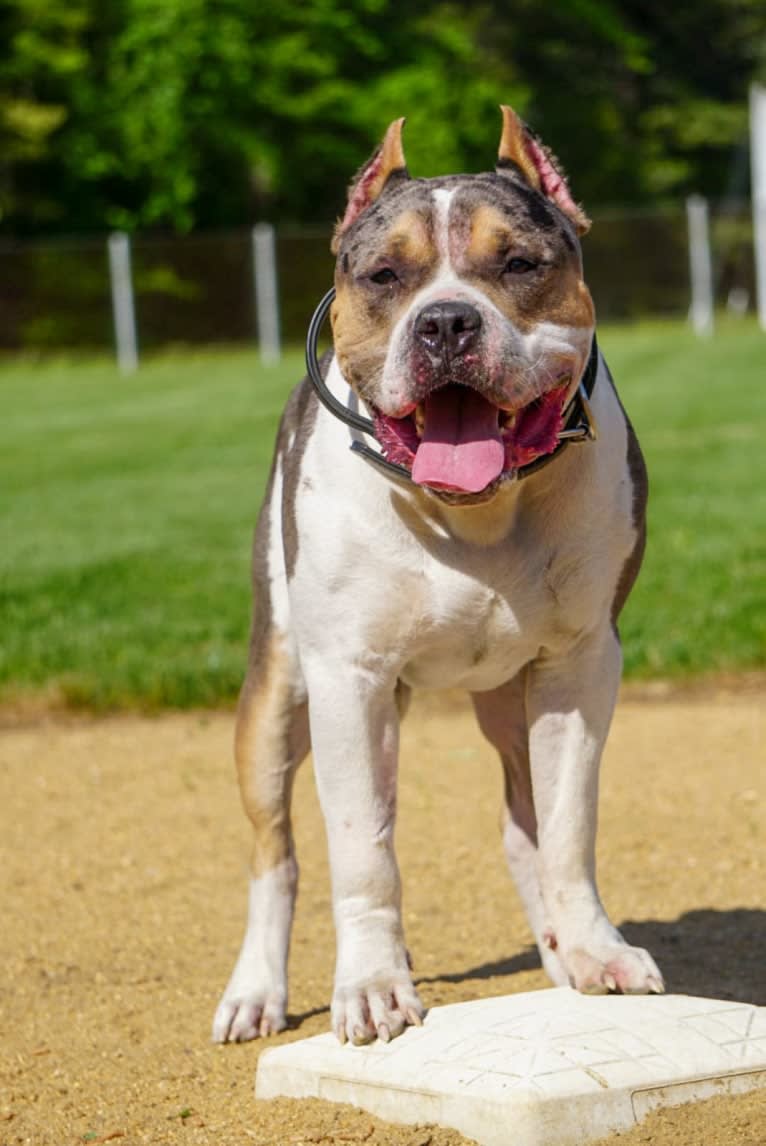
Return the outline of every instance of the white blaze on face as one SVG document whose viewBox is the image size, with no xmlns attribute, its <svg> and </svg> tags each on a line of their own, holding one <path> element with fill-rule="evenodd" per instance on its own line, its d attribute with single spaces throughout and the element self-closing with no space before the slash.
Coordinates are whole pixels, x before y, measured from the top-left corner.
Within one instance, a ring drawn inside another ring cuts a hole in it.
<svg viewBox="0 0 766 1146">
<path fill-rule="evenodd" d="M 440 258 L 439 276 L 452 273 L 449 250 L 449 216 L 451 201 L 456 191 L 441 188 L 433 191 L 432 195 L 434 202 L 434 240 Z"/>
<path fill-rule="evenodd" d="M 435 275 L 411 300 L 407 309 L 392 330 L 386 359 L 382 373 L 378 404 L 385 412 L 393 412 L 399 407 L 406 406 L 410 397 L 410 336 L 413 319 L 430 302 L 460 298 L 474 303 L 484 311 L 491 305 L 485 296 L 459 278 L 451 262 L 449 236 L 449 216 L 456 189 L 437 188 L 432 192 L 433 208 L 433 239 L 438 257 L 438 262 Z M 498 311 L 498 320 L 505 321 Z"/>
</svg>

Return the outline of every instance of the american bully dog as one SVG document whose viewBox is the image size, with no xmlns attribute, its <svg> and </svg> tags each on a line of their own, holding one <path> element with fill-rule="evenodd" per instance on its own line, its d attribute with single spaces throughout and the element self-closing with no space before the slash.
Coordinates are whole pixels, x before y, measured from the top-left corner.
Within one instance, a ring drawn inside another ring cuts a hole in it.
<svg viewBox="0 0 766 1146">
<path fill-rule="evenodd" d="M 236 755 L 242 798 L 255 832 L 246 936 L 214 1019 L 213 1039 L 239 1041 L 278 1032 L 286 1026 L 288 948 L 298 875 L 289 815 L 294 772 L 311 747 L 329 846 L 337 943 L 332 1026 L 341 1041 L 389 1040 L 423 1019 L 423 1009 L 411 977 L 400 909 L 400 876 L 393 846 L 399 726 L 410 688 L 462 688 L 470 692 L 481 730 L 499 753 L 505 780 L 503 847 L 549 977 L 584 992 L 662 992 L 664 980 L 649 953 L 628 945 L 606 916 L 596 885 L 594 856 L 599 763 L 622 672 L 616 620 L 638 572 L 645 539 L 646 476 L 640 450 L 594 338 L 594 307 L 584 279 L 579 238 L 589 226 L 554 158 L 509 107 L 505 107 L 497 166 L 491 173 L 422 179 L 409 176 L 401 144 L 402 119 L 391 124 L 381 146 L 355 180 L 334 239 L 336 295 L 331 314 L 334 350 L 322 367 L 335 412 L 325 407 L 308 379 L 297 386 L 285 410 L 254 546 L 254 617 L 250 661 L 237 715 Z"/>
</svg>

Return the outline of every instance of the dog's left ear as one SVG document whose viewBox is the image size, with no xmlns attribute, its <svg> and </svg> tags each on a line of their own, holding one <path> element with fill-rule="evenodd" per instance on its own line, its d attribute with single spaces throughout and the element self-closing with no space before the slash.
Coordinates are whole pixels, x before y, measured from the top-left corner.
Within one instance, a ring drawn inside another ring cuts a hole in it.
<svg viewBox="0 0 766 1146">
<path fill-rule="evenodd" d="M 369 207 L 382 193 L 389 179 L 393 177 L 409 178 L 402 143 L 402 130 L 405 122 L 405 118 L 400 118 L 389 125 L 381 145 L 354 178 L 349 189 L 347 208 L 343 217 L 337 224 L 332 245 L 332 252 L 336 255 L 342 236 L 365 209 Z"/>
<path fill-rule="evenodd" d="M 497 169 L 500 173 L 511 168 L 519 172 L 530 185 L 553 201 L 573 223 L 579 235 L 584 235 L 590 228 L 591 222 L 572 197 L 565 177 L 552 153 L 532 132 L 509 106 L 502 105 L 503 127 L 498 156 Z"/>
</svg>

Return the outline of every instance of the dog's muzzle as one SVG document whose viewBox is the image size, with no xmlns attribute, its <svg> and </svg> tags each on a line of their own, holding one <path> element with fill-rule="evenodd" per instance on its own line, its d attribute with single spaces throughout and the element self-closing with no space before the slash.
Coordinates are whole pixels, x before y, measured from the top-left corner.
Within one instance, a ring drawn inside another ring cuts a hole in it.
<svg viewBox="0 0 766 1146">
<path fill-rule="evenodd" d="M 306 362 L 308 374 L 320 400 L 335 417 L 363 435 L 373 438 L 379 448 L 375 449 L 365 442 L 355 438 L 350 449 L 397 481 L 413 482 L 412 472 L 407 466 L 388 459 L 382 451 L 383 445 L 377 435 L 375 422 L 348 407 L 334 396 L 324 382 L 317 354 L 318 338 L 335 296 L 335 288 L 330 288 L 318 305 L 309 323 L 306 342 Z M 441 360 L 461 356 L 476 340 L 481 328 L 481 315 L 471 304 L 456 302 L 442 302 L 428 308 L 418 317 L 415 337 L 428 354 Z M 595 384 L 598 369 L 599 353 L 594 333 L 588 362 L 576 392 L 562 413 L 561 429 L 557 430 L 555 447 L 505 475 L 514 480 L 521 480 L 554 460 L 569 443 L 595 440 L 597 432 L 589 401 Z"/>
</svg>

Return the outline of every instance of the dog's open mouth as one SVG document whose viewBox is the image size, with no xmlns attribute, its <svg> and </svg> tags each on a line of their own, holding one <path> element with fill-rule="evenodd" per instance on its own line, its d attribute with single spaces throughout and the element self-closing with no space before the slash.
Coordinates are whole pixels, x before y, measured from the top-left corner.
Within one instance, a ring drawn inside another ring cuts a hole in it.
<svg viewBox="0 0 766 1146">
<path fill-rule="evenodd" d="M 470 386 L 449 383 L 433 391 L 405 417 L 395 418 L 374 410 L 375 432 L 387 460 L 410 468 L 414 482 L 434 489 L 464 493 L 480 493 L 500 478 L 555 450 L 564 421 L 563 409 L 568 389 L 567 381 L 517 411 L 509 412 L 493 404 Z"/>
</svg>

